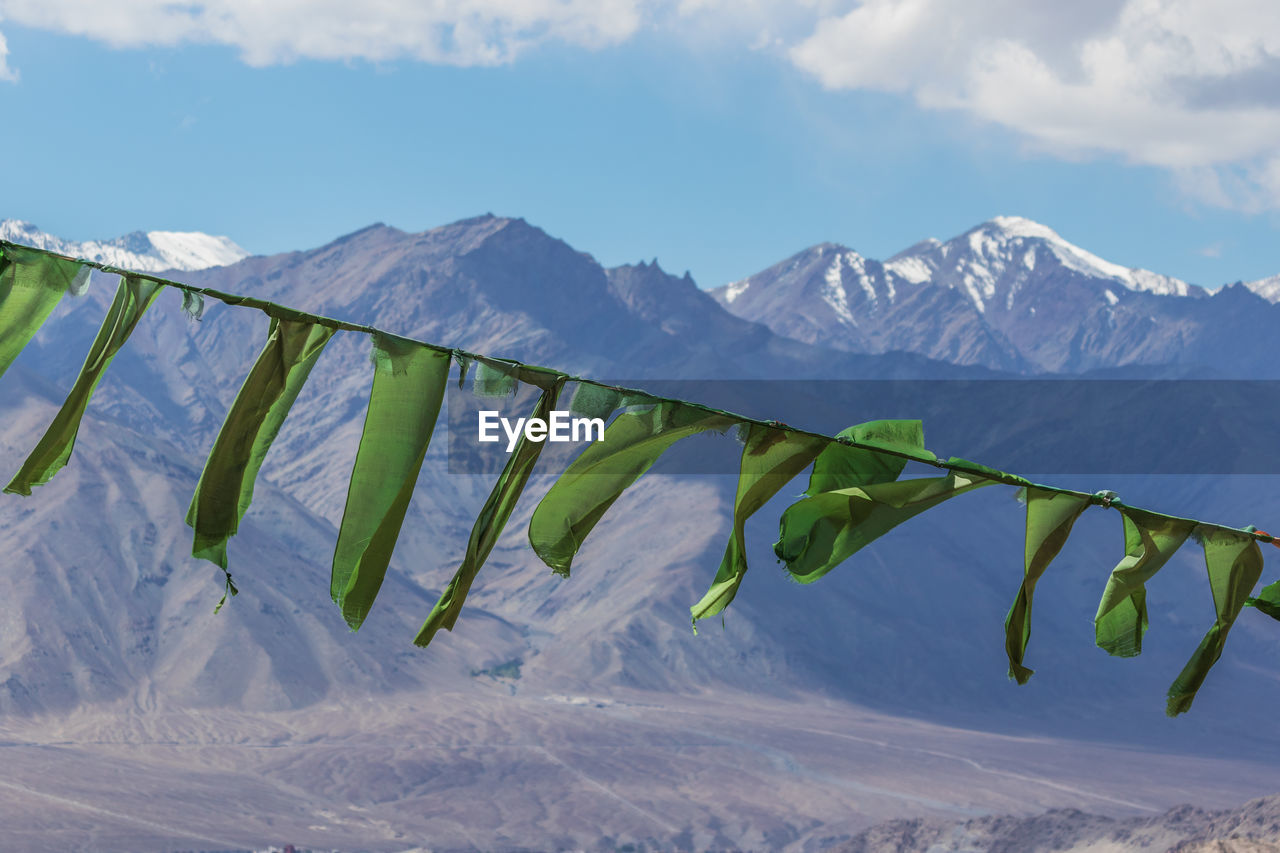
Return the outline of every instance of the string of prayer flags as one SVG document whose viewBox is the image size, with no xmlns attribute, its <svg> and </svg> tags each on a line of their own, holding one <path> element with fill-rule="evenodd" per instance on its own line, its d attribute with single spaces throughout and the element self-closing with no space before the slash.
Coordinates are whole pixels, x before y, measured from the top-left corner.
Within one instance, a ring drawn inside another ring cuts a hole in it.
<svg viewBox="0 0 1280 853">
<path fill-rule="evenodd" d="M 677 442 L 697 434 L 738 429 L 743 443 L 729 539 L 709 590 L 690 610 L 694 621 L 722 612 L 737 596 L 747 572 L 746 522 L 810 465 L 807 489 L 781 515 L 775 553 L 795 581 L 811 584 L 893 528 L 957 495 L 996 483 L 1022 488 L 1026 504 L 1026 533 L 1020 589 L 1004 624 L 1010 676 L 1023 684 L 1033 672 L 1025 664 L 1036 584 L 1063 547 L 1082 512 L 1094 504 L 1121 514 L 1126 552 L 1108 578 L 1094 621 L 1095 644 L 1115 656 L 1138 655 L 1148 623 L 1146 585 L 1191 536 L 1203 545 L 1216 619 L 1168 692 L 1167 712 L 1173 716 L 1189 709 L 1244 605 L 1280 619 L 1280 580 L 1251 595 L 1264 567 L 1258 542 L 1278 542 L 1269 534 L 1129 507 L 1109 492 L 1087 493 L 1044 485 L 967 459 L 940 458 L 926 448 L 920 421 L 888 420 L 857 424 L 832 437 L 500 358 L 399 337 L 378 329 L 289 308 L 259 298 L 196 287 L 0 241 L 0 376 L 28 344 L 64 295 L 83 293 L 92 269 L 121 275 L 118 290 L 66 400 L 6 491 L 27 495 L 67 464 L 89 397 L 163 286 L 181 291 L 185 313 L 199 320 L 207 298 L 263 313 L 270 319 L 267 340 L 239 390 L 207 457 L 186 518 L 193 531 L 193 555 L 214 562 L 226 573 L 227 593 L 234 595 L 225 548 L 249 508 L 262 462 L 326 345 L 338 330 L 367 335 L 372 340 L 373 381 L 332 562 L 330 594 L 353 631 L 362 625 L 382 585 L 440 412 L 451 364 L 458 363 L 460 388 L 474 366 L 472 392 L 482 397 L 506 397 L 521 383 L 541 389 L 529 422 L 547 422 L 568 383 L 575 384 L 569 411 L 606 422 L 601 440 L 589 443 L 556 479 L 532 513 L 527 535 L 536 555 L 556 573 L 567 576 L 584 540 L 615 502 Z M 425 647 L 441 628 L 452 631 L 474 581 L 514 512 L 544 445 L 524 429 L 472 527 L 464 558 L 414 640 Z M 910 462 L 941 469 L 941 476 L 900 479 Z"/>
</svg>

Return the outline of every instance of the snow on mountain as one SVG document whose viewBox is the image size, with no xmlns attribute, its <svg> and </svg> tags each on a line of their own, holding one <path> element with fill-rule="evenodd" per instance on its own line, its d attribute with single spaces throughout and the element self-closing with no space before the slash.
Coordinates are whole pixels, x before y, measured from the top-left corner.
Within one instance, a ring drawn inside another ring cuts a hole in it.
<svg viewBox="0 0 1280 853">
<path fill-rule="evenodd" d="M 1141 364 L 1177 364 L 1222 369 L 1234 375 L 1273 375 L 1279 351 L 1257 324 L 1280 298 L 1280 277 L 1213 291 L 1156 272 L 1118 265 L 1070 243 L 1049 227 L 1022 217 L 1000 216 L 946 241 L 926 239 L 880 263 L 837 244 L 822 243 L 749 277 L 712 291 L 719 302 L 735 314 L 805 343 L 863 353 L 910 352 L 953 363 L 1019 371 L 1083 371 Z"/>
<path fill-rule="evenodd" d="M 1280 302 L 1280 275 L 1273 276 L 1251 282 L 1245 283 L 1244 286 L 1264 299 L 1272 303 L 1276 303 Z"/>
<path fill-rule="evenodd" d="M 917 284 L 929 281 L 959 288 L 968 295 L 980 312 L 984 311 L 1000 290 L 1008 309 L 1018 288 L 1017 279 L 1033 273 L 1038 263 L 1049 262 L 1093 279 L 1108 279 L 1131 291 L 1180 296 L 1193 295 L 1193 290 L 1186 282 L 1143 269 L 1124 267 L 1101 258 L 1067 241 L 1047 226 L 1022 217 L 998 216 L 946 243 L 930 240 L 917 244 L 885 262 L 885 270 Z M 1004 287 L 999 286 L 1002 279 L 1007 279 Z"/>
<path fill-rule="evenodd" d="M 190 270 L 229 265 L 246 257 L 250 254 L 226 236 L 216 236 L 198 232 L 183 232 L 165 231 L 135 232 L 108 240 L 79 242 L 67 240 L 44 232 L 33 224 L 19 220 L 0 220 L 0 239 L 123 268 L 147 272 L 166 270 Z"/>
</svg>

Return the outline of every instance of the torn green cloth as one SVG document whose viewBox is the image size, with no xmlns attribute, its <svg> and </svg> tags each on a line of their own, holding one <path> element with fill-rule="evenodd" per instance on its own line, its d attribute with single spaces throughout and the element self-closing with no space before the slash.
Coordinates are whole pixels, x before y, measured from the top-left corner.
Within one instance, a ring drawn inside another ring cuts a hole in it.
<svg viewBox="0 0 1280 853">
<path fill-rule="evenodd" d="M 784 510 L 780 523 L 780 539 L 774 546 L 775 553 L 798 582 L 807 583 L 815 581 L 866 545 L 908 519 L 954 496 L 991 484 L 991 480 L 951 471 L 947 476 L 878 483 L 823 492 L 803 499 Z"/>
<path fill-rule="evenodd" d="M 237 394 L 210 451 L 187 514 L 186 523 L 193 528 L 192 556 L 209 560 L 227 570 L 226 542 L 236 531 L 252 500 L 256 477 L 266 455 L 314 365 L 336 330 L 308 323 L 271 318 L 266 343 Z"/>
<path fill-rule="evenodd" d="M 546 442 L 529 440 L 526 430 L 520 436 L 503 470 L 474 523 L 462 563 L 428 616 L 414 641 L 417 646 L 426 647 L 439 629 L 452 630 L 473 582 L 502 532 L 523 491 Z M 564 383 L 563 377 L 541 393 L 530 419 L 548 422 Z"/>
<path fill-rule="evenodd" d="M 4 492 L 30 495 L 32 487 L 45 484 L 66 464 L 72 451 L 82 417 L 94 390 L 117 353 L 126 342 L 144 313 L 157 296 L 163 285 L 146 279 L 129 276 L 121 280 L 112 303 L 73 386 L 60 410 L 19 471 L 5 488 Z"/>
<path fill-rule="evenodd" d="M 6 246 L 0 254 L 0 376 L 4 373 L 42 325 L 65 293 L 80 293 L 86 286 L 92 268 L 72 261 L 20 246 Z"/>
<path fill-rule="evenodd" d="M 1005 619 L 1005 642 L 1009 663 L 1009 676 L 1024 685 L 1034 671 L 1022 665 L 1030 636 L 1032 608 L 1036 584 L 1064 545 L 1077 518 L 1091 503 L 1091 497 L 1057 493 L 1031 487 L 1026 489 L 1026 520 L 1024 552 L 1024 576 L 1014 603 Z"/>
<path fill-rule="evenodd" d="M 1198 691 L 1209 671 L 1220 657 L 1231 627 L 1261 575 L 1264 561 L 1258 543 L 1251 535 L 1201 526 L 1197 532 L 1202 534 L 1207 569 L 1216 612 L 1215 622 L 1168 691 L 1167 714 L 1172 717 L 1189 710 Z"/>
<path fill-rule="evenodd" d="M 1095 619 L 1095 637 L 1097 645 L 1112 655 L 1129 657 L 1141 654 L 1143 637 L 1149 625 L 1145 586 L 1183 544 L 1195 526 L 1195 522 L 1156 515 L 1124 506 L 1120 511 L 1123 521 L 1125 556 L 1112 571 L 1100 602 Z"/>
<path fill-rule="evenodd" d="M 382 583 L 422 465 L 445 392 L 451 358 L 450 354 L 392 334 L 373 334 L 374 377 L 364 425 L 352 473 L 331 571 L 331 597 L 338 604 L 348 625 L 355 631 L 362 624 Z"/>
<path fill-rule="evenodd" d="M 815 459 L 830 444 L 828 439 L 752 424 L 749 428 L 742 452 L 738 485 L 734 505 L 733 528 L 720 565 L 710 588 L 701 600 L 690 609 L 694 622 L 721 612 L 735 597 L 747 570 L 745 535 L 745 521 Z"/>
<path fill-rule="evenodd" d="M 1274 619 L 1280 620 L 1280 580 L 1263 588 L 1256 597 L 1247 598 L 1245 604 L 1255 608 Z"/>
<path fill-rule="evenodd" d="M 622 493 L 650 468 L 665 451 L 679 440 L 707 430 L 724 431 L 738 423 L 732 417 L 674 401 L 662 401 L 650 408 L 621 414 L 607 427 L 602 441 L 591 443 L 563 472 L 535 509 L 528 530 L 529 542 L 540 558 L 557 573 L 568 576 L 573 559 L 588 534 Z"/>
<path fill-rule="evenodd" d="M 894 481 L 900 476 L 908 460 L 903 456 L 837 443 L 828 442 L 815 462 L 806 493 L 811 497 L 823 492 L 864 485 Z M 837 437 L 898 452 L 918 461 L 933 462 L 937 456 L 924 449 L 923 424 L 917 420 L 879 420 L 852 426 L 838 433 Z"/>
</svg>

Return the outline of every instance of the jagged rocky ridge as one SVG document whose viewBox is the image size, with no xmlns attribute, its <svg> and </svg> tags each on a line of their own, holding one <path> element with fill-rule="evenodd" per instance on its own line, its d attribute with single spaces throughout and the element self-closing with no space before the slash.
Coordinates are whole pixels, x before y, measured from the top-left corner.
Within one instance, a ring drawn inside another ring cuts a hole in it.
<svg viewBox="0 0 1280 853">
<path fill-rule="evenodd" d="M 1157 273 L 1115 265 L 1067 242 L 1046 226 L 1017 217 L 998 217 L 945 242 L 925 240 L 883 262 L 863 257 L 851 249 L 830 243 L 815 246 L 754 275 L 712 291 L 718 300 L 736 315 L 765 324 L 779 334 L 823 346 L 868 353 L 908 351 L 959 364 L 971 364 L 1024 373 L 1076 372 L 1135 365 L 1194 365 L 1232 376 L 1273 377 L 1280 375 L 1280 340 L 1269 331 L 1280 317 L 1275 279 L 1229 285 L 1212 292 Z"/>
</svg>

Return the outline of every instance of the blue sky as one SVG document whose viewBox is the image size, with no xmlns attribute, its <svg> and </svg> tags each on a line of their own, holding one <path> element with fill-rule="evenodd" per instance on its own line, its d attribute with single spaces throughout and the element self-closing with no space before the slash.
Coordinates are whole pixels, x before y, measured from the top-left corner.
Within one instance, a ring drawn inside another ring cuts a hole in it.
<svg viewBox="0 0 1280 853">
<path fill-rule="evenodd" d="M 246 0 L 174 4 L 93 0 L 0 0 L 6 179 L 2 218 L 21 218 L 68 239 L 106 238 L 136 229 L 198 230 L 227 235 L 257 254 L 311 247 L 375 221 L 417 231 L 484 212 L 523 217 L 609 265 L 652 259 L 709 287 L 743 277 L 817 242 L 834 240 L 880 259 L 929 235 L 945 239 L 997 214 L 1027 215 L 1107 259 L 1209 284 L 1280 274 L 1280 110 L 1272 94 L 1280 66 L 1280 32 L 1266 3 L 1222 0 L 1212 35 L 1204 35 L 1203 2 L 1115 2 L 1083 0 L 1072 20 L 1057 20 L 1051 5 L 974 0 L 963 19 L 949 19 L 945 0 L 897 0 L 723 3 L 718 0 L 458 0 L 454 13 L 422 13 L 423 4 L 380 0 L 355 19 L 345 4 L 277 0 L 268 14 Z"/>
</svg>

